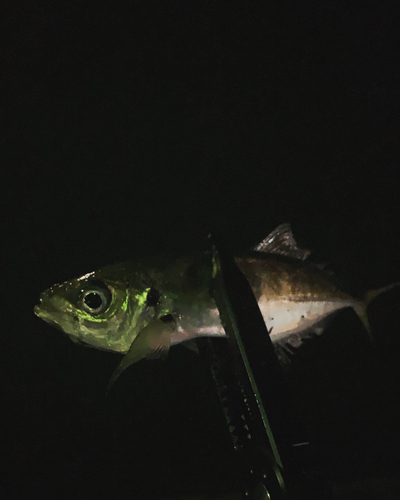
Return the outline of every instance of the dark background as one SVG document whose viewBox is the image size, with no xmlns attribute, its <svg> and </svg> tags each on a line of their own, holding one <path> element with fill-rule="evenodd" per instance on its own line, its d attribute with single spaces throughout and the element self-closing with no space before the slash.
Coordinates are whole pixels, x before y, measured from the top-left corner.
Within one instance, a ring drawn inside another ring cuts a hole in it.
<svg viewBox="0 0 400 500">
<path fill-rule="evenodd" d="M 2 477 L 0 485 L 1 498 L 155 498 L 223 492 L 238 488 L 234 457 L 208 371 L 194 353 L 177 346 L 165 362 L 141 362 L 123 375 L 106 401 L 104 395 L 107 382 L 120 357 L 75 345 L 31 313 L 41 291 L 54 283 L 136 255 L 167 250 L 184 251 L 201 246 L 210 229 L 221 233 L 233 249 L 251 247 L 281 222 L 290 222 L 300 245 L 313 249 L 314 259 L 326 261 L 355 291 L 376 288 L 400 280 L 398 207 L 399 99 L 399 69 L 395 40 L 399 25 L 399 6 L 390 3 L 321 1 L 265 3 L 206 1 L 14 3 L 0 20 L 0 31 L 5 36 L 1 51 L 1 88 L 2 108 L 1 157 L 2 323 Z M 325 336 L 305 346 L 291 365 L 291 375 L 303 417 L 310 427 L 315 445 L 315 468 L 336 484 L 373 477 L 398 477 L 398 328 L 399 292 L 395 290 L 377 299 L 370 310 L 377 340 L 373 347 L 364 343 L 364 331 L 350 313 L 334 319 Z"/>
</svg>

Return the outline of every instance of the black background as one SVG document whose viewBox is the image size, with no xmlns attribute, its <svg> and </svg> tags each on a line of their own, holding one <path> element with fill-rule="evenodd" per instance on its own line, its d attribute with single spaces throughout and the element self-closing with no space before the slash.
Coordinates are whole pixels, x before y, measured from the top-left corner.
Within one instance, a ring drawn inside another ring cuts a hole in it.
<svg viewBox="0 0 400 500">
<path fill-rule="evenodd" d="M 1 154 L 2 326 L 2 479 L 0 484 L 1 498 L 157 498 L 222 492 L 237 488 L 235 462 L 208 371 L 193 352 L 177 346 L 165 362 L 142 362 L 125 373 L 108 399 L 103 398 L 107 382 L 120 357 L 75 345 L 31 313 L 41 291 L 54 283 L 136 255 L 166 250 L 185 251 L 202 245 L 209 230 L 220 232 L 233 248 L 246 248 L 263 239 L 277 224 L 290 221 L 300 245 L 314 249 L 313 257 L 330 263 L 338 275 L 346 277 L 354 291 L 375 288 L 400 280 L 398 207 L 399 73 L 395 40 L 399 24 L 399 7 L 377 2 L 348 3 L 328 1 L 261 3 L 203 1 L 14 3 L 2 17 L 1 82 L 2 112 Z M 399 444 L 397 374 L 399 292 L 395 290 L 376 300 L 370 313 L 378 340 L 373 348 L 365 344 L 363 330 L 350 313 L 335 319 L 324 337 L 305 347 L 291 366 L 302 414 L 312 430 L 316 451 L 315 467 L 335 482 L 371 477 L 396 477 Z"/>
</svg>

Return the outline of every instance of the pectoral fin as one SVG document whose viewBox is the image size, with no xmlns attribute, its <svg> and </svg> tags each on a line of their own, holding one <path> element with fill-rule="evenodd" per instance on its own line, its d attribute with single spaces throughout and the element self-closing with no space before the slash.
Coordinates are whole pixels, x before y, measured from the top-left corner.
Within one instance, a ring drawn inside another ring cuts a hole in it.
<svg viewBox="0 0 400 500">
<path fill-rule="evenodd" d="M 156 359 L 166 355 L 170 347 L 172 334 L 176 328 L 176 322 L 170 314 L 159 319 L 154 319 L 143 329 L 139 333 L 132 343 L 129 350 L 120 363 L 112 375 L 107 388 L 107 393 L 118 378 L 126 368 L 144 358 L 149 359 Z"/>
</svg>

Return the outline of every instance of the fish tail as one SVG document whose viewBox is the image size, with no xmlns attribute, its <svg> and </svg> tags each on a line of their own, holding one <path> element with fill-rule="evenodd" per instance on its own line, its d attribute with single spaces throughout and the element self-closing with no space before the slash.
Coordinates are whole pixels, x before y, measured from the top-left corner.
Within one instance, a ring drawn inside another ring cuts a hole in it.
<svg viewBox="0 0 400 500">
<path fill-rule="evenodd" d="M 370 339 L 371 340 L 373 340 L 372 331 L 369 320 L 368 316 L 367 309 L 368 304 L 365 302 L 360 304 L 360 306 L 355 309 L 357 314 L 359 318 L 362 322 L 367 332 Z"/>
<path fill-rule="evenodd" d="M 400 282 L 396 282 L 381 288 L 373 290 L 369 290 L 365 295 L 364 297 L 364 301 L 366 305 L 367 308 L 371 302 L 378 296 L 389 291 L 394 288 L 400 286 Z"/>
<path fill-rule="evenodd" d="M 371 340 L 373 339 L 371 327 L 369 322 L 367 310 L 371 302 L 378 296 L 389 291 L 394 288 L 400 286 L 400 282 L 396 282 L 381 288 L 367 291 L 364 297 L 363 303 L 358 307 L 356 311 L 363 324 L 366 329 Z"/>
</svg>

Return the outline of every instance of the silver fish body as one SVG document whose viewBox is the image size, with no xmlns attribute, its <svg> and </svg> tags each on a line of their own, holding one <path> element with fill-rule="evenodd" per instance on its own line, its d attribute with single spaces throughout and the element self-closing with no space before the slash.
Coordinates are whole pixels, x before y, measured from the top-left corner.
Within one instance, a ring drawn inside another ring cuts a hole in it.
<svg viewBox="0 0 400 500">
<path fill-rule="evenodd" d="M 211 291 L 212 281 L 211 254 L 200 253 L 170 261 L 160 258 L 156 261 L 129 262 L 107 267 L 52 287 L 41 294 L 40 301 L 34 311 L 37 316 L 61 329 L 75 342 L 81 342 L 96 348 L 127 354 L 124 367 L 143 358 L 157 357 L 167 351 L 171 345 L 190 340 L 202 336 L 221 336 L 225 335 Z M 310 252 L 298 248 L 288 224 L 283 224 L 277 228 L 251 252 L 235 259 L 237 264 L 251 285 L 273 342 L 280 343 L 293 334 L 297 334 L 300 344 L 303 333 L 337 310 L 351 306 L 369 331 L 365 302 L 354 298 L 337 288 L 331 276 L 316 266 L 305 262 Z"/>
</svg>

